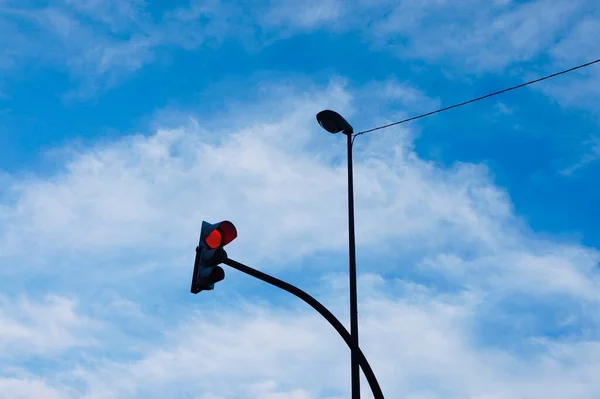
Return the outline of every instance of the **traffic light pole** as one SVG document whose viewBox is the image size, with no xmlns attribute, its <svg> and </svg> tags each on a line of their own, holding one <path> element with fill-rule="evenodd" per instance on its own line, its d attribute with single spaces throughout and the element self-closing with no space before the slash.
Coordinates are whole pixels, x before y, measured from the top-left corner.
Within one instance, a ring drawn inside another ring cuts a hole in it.
<svg viewBox="0 0 600 399">
<path fill-rule="evenodd" d="M 231 259 L 227 258 L 223 263 L 235 269 L 288 292 L 294 295 L 302 300 L 313 308 L 330 323 L 344 340 L 351 350 L 352 358 L 356 360 L 357 367 L 361 366 L 375 399 L 384 399 L 383 394 L 375 375 L 362 351 L 358 346 L 354 337 L 352 337 L 341 323 L 330 311 L 312 296 L 300 289 L 290 284 L 264 273 Z M 353 384 L 353 391 L 355 387 Z"/>
</svg>

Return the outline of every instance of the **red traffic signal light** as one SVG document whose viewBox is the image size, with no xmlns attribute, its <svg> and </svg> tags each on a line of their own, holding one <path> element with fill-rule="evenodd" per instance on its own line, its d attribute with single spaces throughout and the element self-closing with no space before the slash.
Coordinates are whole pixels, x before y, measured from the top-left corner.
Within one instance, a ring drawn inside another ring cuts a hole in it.
<svg viewBox="0 0 600 399">
<path fill-rule="evenodd" d="M 210 224 L 206 222 L 203 222 L 201 235 L 203 243 L 210 249 L 215 249 L 227 245 L 237 237 L 237 231 L 233 223 L 227 221 L 223 221 L 215 224 Z"/>
</svg>

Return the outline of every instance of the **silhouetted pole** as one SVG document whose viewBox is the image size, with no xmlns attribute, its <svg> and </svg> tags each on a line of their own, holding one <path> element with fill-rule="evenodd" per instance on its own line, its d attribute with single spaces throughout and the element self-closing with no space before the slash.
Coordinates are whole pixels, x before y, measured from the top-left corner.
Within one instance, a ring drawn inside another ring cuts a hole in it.
<svg viewBox="0 0 600 399">
<path fill-rule="evenodd" d="M 334 111 L 330 110 L 323 110 L 317 114 L 316 118 L 319 124 L 328 132 L 333 134 L 340 133 L 344 133 L 347 137 L 348 204 L 349 236 L 349 279 L 350 301 L 350 331 L 354 346 L 359 347 L 358 315 L 357 292 L 357 278 L 356 261 L 355 238 L 354 206 L 353 189 L 353 162 L 352 158 L 353 128 L 341 115 Z M 360 377 L 359 366 L 356 356 L 356 352 L 351 352 L 351 373 L 352 399 L 360 399 Z"/>
<path fill-rule="evenodd" d="M 384 397 L 381 389 L 375 375 L 361 349 L 355 344 L 356 340 L 351 336 L 339 320 L 324 306 L 318 301 L 310 295 L 302 290 L 290 284 L 238 262 L 229 258 L 227 258 L 223 263 L 233 268 L 267 283 L 284 290 L 296 296 L 311 306 L 329 322 L 336 330 L 346 343 L 351 350 L 352 356 L 356 361 L 357 366 L 361 366 L 375 399 L 383 399 Z"/>
<path fill-rule="evenodd" d="M 348 133 L 347 135 L 348 181 L 348 202 L 349 224 L 349 273 L 350 307 L 350 330 L 354 345 L 359 348 L 358 323 L 357 286 L 356 254 L 355 245 L 354 199 L 353 196 L 353 171 L 352 148 L 352 135 Z M 356 357 L 356 353 L 353 352 L 351 362 L 351 375 L 353 391 L 352 396 L 353 399 L 360 399 L 360 381 L 359 366 Z"/>
</svg>

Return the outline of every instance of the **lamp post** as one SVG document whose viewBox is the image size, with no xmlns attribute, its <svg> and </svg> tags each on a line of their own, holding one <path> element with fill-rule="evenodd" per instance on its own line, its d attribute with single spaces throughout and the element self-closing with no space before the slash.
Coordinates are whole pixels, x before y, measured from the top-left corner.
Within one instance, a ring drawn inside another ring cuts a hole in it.
<svg viewBox="0 0 600 399">
<path fill-rule="evenodd" d="M 355 240 L 353 181 L 352 140 L 353 128 L 341 115 L 334 111 L 330 110 L 323 110 L 316 115 L 317 122 L 327 131 L 332 134 L 343 133 L 347 136 L 348 204 L 349 226 L 349 275 L 350 297 L 350 332 L 354 347 L 359 347 L 358 330 L 358 311 L 357 298 L 356 267 Z M 360 399 L 360 372 L 357 354 L 353 351 L 351 354 L 351 377 L 352 399 Z"/>
</svg>

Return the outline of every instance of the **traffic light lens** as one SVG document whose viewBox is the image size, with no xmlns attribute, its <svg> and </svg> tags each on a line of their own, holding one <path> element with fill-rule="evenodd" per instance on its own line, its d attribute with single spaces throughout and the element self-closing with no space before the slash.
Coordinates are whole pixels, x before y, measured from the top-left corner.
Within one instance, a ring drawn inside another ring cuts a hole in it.
<svg viewBox="0 0 600 399">
<path fill-rule="evenodd" d="M 225 276 L 224 271 L 221 267 L 217 266 L 212 269 L 208 277 L 209 282 L 212 284 L 219 282 L 223 280 Z"/>
<path fill-rule="evenodd" d="M 205 242 L 208 246 L 209 248 L 213 249 L 217 248 L 221 245 L 222 239 L 221 233 L 217 230 L 215 229 L 206 237 Z"/>
</svg>

